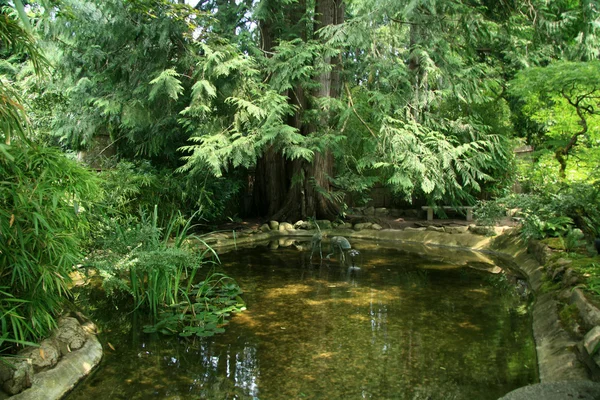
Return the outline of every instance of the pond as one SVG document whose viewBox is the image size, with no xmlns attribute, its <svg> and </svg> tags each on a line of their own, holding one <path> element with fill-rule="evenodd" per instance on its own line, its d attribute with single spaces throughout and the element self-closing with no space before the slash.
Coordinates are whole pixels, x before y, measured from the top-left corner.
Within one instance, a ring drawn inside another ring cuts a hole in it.
<svg viewBox="0 0 600 400">
<path fill-rule="evenodd" d="M 350 269 L 352 262 L 309 260 L 310 252 L 301 244 L 287 247 L 261 246 L 251 249 L 240 249 L 221 255 L 222 269 L 237 280 L 244 292 L 247 310 L 232 317 L 226 333 L 193 341 L 141 333 L 145 318 L 136 314 L 108 312 L 116 303 L 109 301 L 89 311 L 102 328 L 101 340 L 106 352 L 100 367 L 68 396 L 69 400 L 96 398 L 129 399 L 496 399 L 516 388 L 539 381 L 528 303 L 518 292 L 511 276 L 503 273 L 493 274 L 480 269 L 499 269 L 480 260 L 481 256 L 445 248 L 412 251 L 404 246 L 362 242 L 352 244 L 361 251 L 353 261 L 360 270 Z"/>
</svg>

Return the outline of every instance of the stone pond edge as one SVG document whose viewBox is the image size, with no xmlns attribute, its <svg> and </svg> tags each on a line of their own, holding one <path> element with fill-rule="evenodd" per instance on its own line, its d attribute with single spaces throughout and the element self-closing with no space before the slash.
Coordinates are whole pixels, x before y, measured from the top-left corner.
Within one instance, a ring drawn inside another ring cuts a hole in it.
<svg viewBox="0 0 600 400">
<path fill-rule="evenodd" d="M 51 400 L 60 399 L 70 392 L 79 382 L 89 375 L 100 362 L 103 355 L 103 351 L 102 346 L 95 334 L 90 333 L 83 347 L 77 350 L 64 355 L 58 363 L 53 368 L 40 372 L 34 374 L 31 387 L 22 392 L 6 398 L 12 400 Z"/>
</svg>

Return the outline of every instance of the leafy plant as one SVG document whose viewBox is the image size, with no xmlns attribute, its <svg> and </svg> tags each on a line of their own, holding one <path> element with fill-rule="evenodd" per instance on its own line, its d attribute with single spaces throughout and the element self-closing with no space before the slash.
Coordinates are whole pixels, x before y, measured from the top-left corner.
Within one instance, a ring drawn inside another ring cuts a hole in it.
<svg viewBox="0 0 600 400">
<path fill-rule="evenodd" d="M 562 237 L 564 246 L 567 252 L 572 252 L 578 248 L 579 248 L 585 244 L 583 232 L 579 229 L 569 229 L 566 235 Z"/>
<path fill-rule="evenodd" d="M 3 333 L 10 332 L 4 340 L 26 341 L 43 337 L 55 326 L 54 316 L 61 310 L 62 300 L 69 295 L 70 273 L 82 258 L 82 244 L 89 231 L 88 219 L 95 200 L 102 197 L 97 176 L 74 161 L 66 158 L 59 150 L 31 145 L 13 145 L 5 147 L 8 157 L 0 157 L 0 245 L 0 288 L 4 288 L 0 308 L 0 321 Z"/>
<path fill-rule="evenodd" d="M 220 273 L 212 273 L 203 281 L 195 285 L 186 297 L 187 301 L 175 304 L 159 313 L 157 324 L 145 326 L 144 331 L 148 333 L 159 332 L 165 334 L 178 334 L 182 337 L 198 336 L 205 337 L 224 332 L 223 326 L 228 323 L 228 317 L 233 313 L 245 310 L 245 304 L 239 295 L 243 293 L 232 278 Z"/>
<path fill-rule="evenodd" d="M 488 222 L 498 221 L 509 210 L 513 209 L 518 210 L 518 216 L 521 221 L 521 233 L 525 238 L 541 239 L 547 237 L 565 237 L 576 228 L 581 230 L 585 237 L 592 238 L 597 236 L 600 223 L 599 191 L 596 183 L 579 183 L 569 184 L 565 183 L 558 188 L 550 188 L 546 191 L 542 191 L 538 193 L 518 194 L 508 196 L 491 201 L 479 203 L 474 214 L 480 215 Z"/>
<path fill-rule="evenodd" d="M 492 226 L 496 224 L 500 219 L 506 217 L 507 213 L 506 205 L 498 201 L 481 201 L 477 203 L 473 211 L 474 218 L 479 225 L 486 226 Z"/>
<path fill-rule="evenodd" d="M 148 310 L 155 320 L 155 324 L 144 329 L 148 332 L 179 333 L 183 336 L 194 334 L 201 336 L 222 332 L 222 327 L 230 313 L 240 311 L 244 305 L 238 295 L 242 292 L 232 279 L 223 274 L 211 273 L 202 283 L 194 284 L 201 267 L 214 261 L 207 261 L 206 256 L 210 253 L 218 260 L 215 253 L 207 245 L 203 251 L 194 251 L 187 246 L 193 216 L 182 225 L 178 222 L 182 215 L 175 215 L 163 230 L 158 225 L 158 211 L 155 205 L 153 213 L 148 216 L 143 213 L 139 219 L 122 220 L 131 222 L 128 226 L 116 225 L 113 235 L 105 240 L 103 249 L 96 250 L 88 262 L 99 270 L 104 279 L 103 286 L 109 295 L 116 292 L 126 293 L 132 296 L 135 308 Z"/>
</svg>

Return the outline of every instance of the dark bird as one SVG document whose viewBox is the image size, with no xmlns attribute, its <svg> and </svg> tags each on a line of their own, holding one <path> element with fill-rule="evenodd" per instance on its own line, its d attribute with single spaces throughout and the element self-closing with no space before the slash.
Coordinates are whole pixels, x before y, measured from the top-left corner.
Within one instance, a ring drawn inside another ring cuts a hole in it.
<svg viewBox="0 0 600 400">
<path fill-rule="evenodd" d="M 329 260 L 332 255 L 339 251 L 341 260 L 345 262 L 345 257 L 344 252 L 351 249 L 351 246 L 349 242 L 345 237 L 339 236 L 335 236 L 331 238 L 331 253 L 327 254 L 326 258 Z"/>
</svg>

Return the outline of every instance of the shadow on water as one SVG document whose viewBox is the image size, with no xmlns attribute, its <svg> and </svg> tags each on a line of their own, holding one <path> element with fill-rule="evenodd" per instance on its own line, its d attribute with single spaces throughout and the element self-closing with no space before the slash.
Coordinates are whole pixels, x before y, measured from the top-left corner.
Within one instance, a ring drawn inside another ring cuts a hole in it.
<svg viewBox="0 0 600 400">
<path fill-rule="evenodd" d="M 385 249 L 365 243 L 354 261 L 310 259 L 310 250 L 303 244 L 282 248 L 264 246 L 221 254 L 222 269 L 236 279 L 243 289 L 248 310 L 235 316 L 223 335 L 192 341 L 140 333 L 144 321 L 140 315 L 106 312 L 100 308 L 90 311 L 103 328 L 102 339 L 107 353 L 99 369 L 69 395 L 69 400 L 94 398 L 133 399 L 162 398 L 177 399 L 495 399 L 514 389 L 538 381 L 528 305 L 505 274 L 491 274 L 482 270 L 493 270 L 495 266 L 468 259 L 470 255 L 443 251 L 426 256 L 394 249 Z"/>
</svg>

